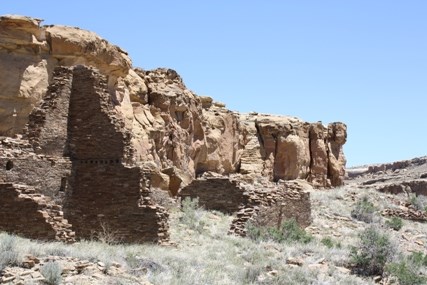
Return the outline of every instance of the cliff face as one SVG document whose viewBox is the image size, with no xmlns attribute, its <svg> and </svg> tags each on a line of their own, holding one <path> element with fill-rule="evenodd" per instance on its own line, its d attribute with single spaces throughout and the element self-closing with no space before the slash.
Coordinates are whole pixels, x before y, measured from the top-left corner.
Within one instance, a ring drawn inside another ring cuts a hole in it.
<svg viewBox="0 0 427 285">
<path fill-rule="evenodd" d="M 119 48 L 102 39 L 94 33 L 76 28 L 57 26 L 40 26 L 41 20 L 20 16 L 2 16 L 0 20 L 0 98 L 1 102 L 0 113 L 0 135 L 12 135 L 20 132 L 28 121 L 28 116 L 31 111 L 40 101 L 46 92 L 47 88 L 52 79 L 53 68 L 60 65 L 69 66 L 81 64 L 93 66 L 97 68 L 103 73 L 109 76 L 109 84 L 113 87 L 117 82 L 117 78 L 126 76 L 131 66 L 131 62 L 127 55 Z"/>
<path fill-rule="evenodd" d="M 19 16 L 0 16 L 0 136 L 12 136 L 23 133 L 26 127 L 26 134 L 36 153 L 42 154 L 71 156 L 69 144 L 73 132 L 65 127 L 71 118 L 62 116 L 58 117 L 56 112 L 44 112 L 56 101 L 62 114 L 67 114 L 67 95 L 53 100 L 57 94 L 50 91 L 59 89 L 68 94 L 71 89 L 78 90 L 78 86 L 72 87 L 70 82 L 58 80 L 53 73 L 60 66 L 72 67 L 79 65 L 91 66 L 106 78 L 106 89 L 109 95 L 110 106 L 115 112 L 114 118 L 131 144 L 126 151 L 126 164 L 140 168 L 151 175 L 151 185 L 169 191 L 174 195 L 197 176 L 209 171 L 224 174 L 237 174 L 247 181 L 254 181 L 261 175 L 275 181 L 281 180 L 306 179 L 317 187 L 339 186 L 343 183 L 345 160 L 342 147 L 346 140 L 346 125 L 341 123 L 333 123 L 326 127 L 319 123 L 307 123 L 296 118 L 255 114 L 239 114 L 226 109 L 223 104 L 215 102 L 210 98 L 198 96 L 186 88 L 180 76 L 173 69 L 159 69 L 148 71 L 132 68 L 130 59 L 124 51 L 102 39 L 94 33 L 75 28 L 58 26 L 40 26 L 40 20 Z M 104 148 L 102 140 L 88 138 L 92 148 Z M 57 145 L 46 145 L 47 138 Z M 62 131 L 57 136 L 49 130 Z"/>
</svg>

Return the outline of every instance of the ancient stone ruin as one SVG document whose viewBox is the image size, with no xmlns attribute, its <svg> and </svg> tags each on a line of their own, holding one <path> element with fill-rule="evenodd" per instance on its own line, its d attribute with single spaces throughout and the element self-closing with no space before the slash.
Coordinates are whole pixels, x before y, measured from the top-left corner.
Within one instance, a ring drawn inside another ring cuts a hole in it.
<svg viewBox="0 0 427 285">
<path fill-rule="evenodd" d="M 22 143 L 29 149 L 8 158 L 6 164 L 13 164 L 13 167 L 6 167 L 4 171 L 5 181 L 26 182 L 40 188 L 40 192 L 57 198 L 64 206 L 65 215 L 79 238 L 90 238 L 107 228 L 114 232 L 118 239 L 128 242 L 159 241 L 167 239 L 167 213 L 160 207 L 149 202 L 149 189 L 146 185 L 148 180 L 141 168 L 128 164 L 132 151 L 130 144 L 130 133 L 123 129 L 121 117 L 113 107 L 107 88 L 106 78 L 92 69 L 82 66 L 71 68 L 57 67 L 53 73 L 54 84 L 50 85 L 47 93 L 39 107 L 34 109 L 30 115 L 26 133 L 29 143 L 36 154 L 31 155 L 31 149 L 28 144 Z M 45 186 L 40 183 L 46 172 L 54 172 L 49 178 Z M 50 233 L 39 233 L 41 237 L 51 237 Z M 31 227 L 31 219 L 30 225 L 23 223 L 26 227 Z M 56 238 L 62 240 L 61 236 Z"/>
<path fill-rule="evenodd" d="M 11 209 L 30 202 L 26 217 L 42 217 L 35 221 L 31 219 L 19 219 L 21 226 L 14 228 L 9 225 L 4 211 L 0 217 L 0 229 L 32 237 L 69 241 L 74 238 L 90 238 L 106 228 L 111 229 L 124 242 L 161 242 L 168 239 L 168 213 L 149 198 L 151 189 L 163 190 L 173 197 L 177 195 L 196 197 L 208 208 L 237 214 L 238 218 L 231 230 L 242 235 L 244 229 L 237 225 L 252 215 L 242 214 L 260 210 L 262 205 L 301 205 L 297 208 L 287 207 L 284 216 L 296 217 L 302 226 L 310 222 L 309 197 L 302 189 L 296 190 L 285 183 L 297 179 L 308 182 L 316 188 L 327 188 L 342 185 L 345 174 L 345 159 L 342 148 L 346 141 L 346 124 L 334 123 L 325 126 L 321 123 L 307 123 L 297 118 L 254 113 L 240 114 L 226 109 L 225 105 L 210 98 L 196 95 L 185 86 L 182 79 L 174 70 L 161 68 L 149 71 L 132 67 L 131 60 L 124 51 L 93 33 L 76 28 L 57 26 L 41 26 L 41 20 L 19 16 L 2 16 L 0 20 L 0 164 L 1 189 L 10 197 L 21 197 L 31 192 L 32 198 L 7 199 L 0 196 L 1 209 Z M 60 209 L 57 220 L 64 226 L 52 225 L 50 209 Z M 18 229 L 32 227 L 33 223 L 37 224 L 37 232 L 26 232 Z M 263 185 L 254 186 L 261 176 L 267 179 Z M 222 177 L 205 178 L 207 173 L 214 173 Z"/>
<path fill-rule="evenodd" d="M 199 205 L 209 210 L 216 210 L 224 213 L 237 214 L 230 227 L 230 233 L 246 236 L 246 223 L 251 220 L 263 219 L 263 225 L 275 226 L 288 219 L 294 218 L 300 226 L 307 227 L 311 222 L 311 212 L 310 195 L 308 191 L 311 187 L 305 183 L 299 180 L 287 181 L 282 181 L 278 184 L 265 181 L 255 184 L 249 184 L 242 181 L 238 177 L 230 178 L 222 177 L 215 175 L 211 176 L 207 176 L 194 180 L 180 191 L 179 196 L 182 199 L 190 198 L 191 199 L 198 198 Z"/>
<path fill-rule="evenodd" d="M 49 198 L 36 192 L 34 188 L 22 185 L 7 183 L 0 183 L 0 193 L 2 201 L 0 211 L 0 228 L 6 231 L 16 233 L 28 237 L 37 239 L 51 239 L 69 242 L 74 242 L 75 233 L 71 230 L 71 226 L 63 216 L 62 207 L 54 202 Z"/>
</svg>

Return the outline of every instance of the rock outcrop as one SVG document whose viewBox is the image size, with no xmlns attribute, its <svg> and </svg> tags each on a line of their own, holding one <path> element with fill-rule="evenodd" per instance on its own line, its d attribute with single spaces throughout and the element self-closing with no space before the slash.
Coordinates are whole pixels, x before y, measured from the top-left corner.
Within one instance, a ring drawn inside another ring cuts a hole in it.
<svg viewBox="0 0 427 285">
<path fill-rule="evenodd" d="M 19 16 L 5 16 L 0 18 L 0 136 L 19 134 L 29 122 L 35 124 L 45 123 L 54 125 L 65 118 L 63 115 L 68 107 L 67 99 L 54 92 L 68 92 L 71 82 L 57 80 L 54 69 L 58 66 L 86 65 L 94 67 L 107 78 L 107 88 L 114 108 L 122 115 L 124 127 L 129 132 L 134 152 L 131 159 L 140 167 L 150 172 L 153 186 L 167 190 L 173 195 L 198 175 L 211 171 L 222 174 L 241 173 L 254 177 L 267 174 L 272 180 L 306 179 L 319 187 L 339 186 L 343 183 L 345 160 L 341 150 L 346 138 L 346 126 L 337 122 L 326 127 L 319 123 L 311 124 L 295 118 L 254 114 L 243 115 L 227 110 L 224 104 L 215 102 L 209 97 L 198 96 L 186 88 L 180 76 L 173 70 L 164 68 L 148 71 L 133 69 L 127 53 L 91 32 L 65 26 L 40 26 L 41 20 Z M 36 142 L 30 125 L 28 136 L 38 154 L 54 154 L 42 144 L 55 141 L 60 145 L 64 145 L 55 135 L 65 139 L 64 134 L 46 133 L 36 135 L 41 141 Z M 45 106 L 39 106 L 44 96 L 61 98 L 48 101 L 56 106 L 58 112 L 44 114 Z M 67 150 L 56 150 L 66 154 Z M 29 120 L 29 116 L 39 120 Z M 60 84 L 62 91 L 57 89 Z"/>
<path fill-rule="evenodd" d="M 244 174 L 254 174 L 255 177 L 260 175 L 270 177 L 272 181 L 284 180 L 305 179 L 317 187 L 325 187 L 338 186 L 343 184 L 345 173 L 345 159 L 342 148 L 346 141 L 346 125 L 342 123 L 333 123 L 326 127 L 319 123 L 308 123 L 294 117 L 261 115 L 260 114 L 241 115 L 243 139 L 243 145 L 241 159 L 240 172 Z"/>
<path fill-rule="evenodd" d="M 409 198 L 421 195 L 426 197 L 427 193 L 427 157 L 420 157 L 410 160 L 396 161 L 396 162 L 377 165 L 373 165 L 349 170 L 349 180 L 353 183 L 359 184 L 360 187 L 371 189 L 386 193 L 397 194 L 404 193 Z"/>
<path fill-rule="evenodd" d="M 345 160 L 342 147 L 346 140 L 346 125 L 341 123 L 333 123 L 326 126 L 320 123 L 308 123 L 296 118 L 253 113 L 241 114 L 226 109 L 224 104 L 205 96 L 199 96 L 186 87 L 181 77 L 172 69 L 163 68 L 147 71 L 133 67 L 127 53 L 91 32 L 71 27 L 41 25 L 42 20 L 19 16 L 2 16 L 0 21 L 0 162 L 4 165 L 0 172 L 0 182 L 20 182 L 31 186 L 41 193 L 64 205 L 64 215 L 72 223 L 78 237 L 88 237 L 93 230 L 98 231 L 106 223 L 118 230 L 122 239 L 129 242 L 167 240 L 167 212 L 150 200 L 150 188 L 166 190 L 172 196 L 176 196 L 180 190 L 191 183 L 195 179 L 209 172 L 227 176 L 238 175 L 240 181 L 254 183 L 262 176 L 274 182 L 298 179 L 306 180 L 316 187 L 325 188 L 342 185 L 345 172 Z M 220 200 L 231 199 L 224 196 Z"/>
<path fill-rule="evenodd" d="M 57 26 L 40 26 L 41 20 L 28 17 L 10 15 L 0 17 L 0 129 L 0 135 L 13 135 L 21 132 L 28 122 L 28 116 L 32 110 L 40 101 L 45 94 L 52 79 L 52 72 L 56 66 L 71 66 L 81 64 L 97 67 L 101 72 L 109 77 L 109 86 L 113 89 L 118 83 L 119 79 L 127 76 L 131 66 L 131 62 L 126 52 L 102 39 L 94 33 L 76 28 Z"/>
</svg>

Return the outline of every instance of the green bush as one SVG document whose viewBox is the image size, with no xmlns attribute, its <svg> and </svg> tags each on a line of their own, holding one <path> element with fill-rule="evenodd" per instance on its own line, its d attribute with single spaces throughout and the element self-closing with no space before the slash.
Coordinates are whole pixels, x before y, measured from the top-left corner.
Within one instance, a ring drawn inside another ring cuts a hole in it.
<svg viewBox="0 0 427 285">
<path fill-rule="evenodd" d="M 265 228 L 255 225 L 252 221 L 248 221 L 245 228 L 246 228 L 246 236 L 253 240 L 261 240 L 264 235 Z"/>
<path fill-rule="evenodd" d="M 326 238 L 322 238 L 321 243 L 327 247 L 328 248 L 333 248 L 334 246 L 334 244 L 331 238 L 329 237 L 324 237 Z"/>
<path fill-rule="evenodd" d="M 359 242 L 357 247 L 352 247 L 350 255 L 350 259 L 353 266 L 353 272 L 362 275 L 370 276 L 375 275 L 382 275 L 386 263 L 390 261 L 395 251 L 394 247 L 391 243 L 387 235 L 378 231 L 375 227 L 367 227 L 359 236 Z"/>
<path fill-rule="evenodd" d="M 281 243 L 286 242 L 291 242 L 293 241 L 303 243 L 309 243 L 313 238 L 310 234 L 306 233 L 305 230 L 300 227 L 294 218 L 293 218 L 284 222 L 278 227 L 266 227 L 254 225 L 253 223 L 249 222 L 246 227 L 247 231 L 247 236 L 254 240 L 270 240 Z"/>
<path fill-rule="evenodd" d="M 61 283 L 62 278 L 61 273 L 62 275 L 62 269 L 60 265 L 56 262 L 49 261 L 49 262 L 45 264 L 40 268 L 40 272 L 43 276 L 48 284 L 52 285 L 56 285 Z"/>
<path fill-rule="evenodd" d="M 423 196 L 418 196 L 415 194 L 411 194 L 409 197 L 408 202 L 414 206 L 417 210 L 422 211 L 426 211 L 427 209 L 427 199 Z"/>
<path fill-rule="evenodd" d="M 199 204 L 199 199 L 197 198 L 192 199 L 188 197 L 187 197 L 182 201 L 181 206 L 181 211 L 180 222 L 185 225 L 189 227 L 190 229 L 195 230 L 199 232 L 202 232 L 205 225 L 205 224 L 201 219 L 201 214 L 199 210 L 200 209 Z"/>
<path fill-rule="evenodd" d="M 408 258 L 409 262 L 413 263 L 414 265 L 419 267 L 420 266 L 426 266 L 427 268 L 427 255 L 425 255 L 421 252 L 413 252 Z"/>
<path fill-rule="evenodd" d="M 391 219 L 386 221 L 386 224 L 392 229 L 398 231 L 403 227 L 403 220 L 401 218 L 397 217 L 392 217 Z"/>
<path fill-rule="evenodd" d="M 418 275 L 418 273 L 416 267 L 409 265 L 404 261 L 402 261 L 398 263 L 391 263 L 386 266 L 386 270 L 389 275 L 395 276 L 398 280 L 400 285 L 411 285 L 426 284 L 427 279 L 423 276 Z"/>
<path fill-rule="evenodd" d="M 354 208 L 351 212 L 351 216 L 356 219 L 367 223 L 371 223 L 373 220 L 374 214 L 376 210 L 372 202 L 370 202 L 367 196 L 365 196 L 357 202 Z"/>
</svg>

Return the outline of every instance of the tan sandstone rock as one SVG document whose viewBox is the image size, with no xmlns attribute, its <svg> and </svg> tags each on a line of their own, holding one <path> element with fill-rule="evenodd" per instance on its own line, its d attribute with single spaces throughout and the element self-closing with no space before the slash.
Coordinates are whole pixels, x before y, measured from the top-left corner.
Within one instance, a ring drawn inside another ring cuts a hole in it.
<svg viewBox="0 0 427 285">
<path fill-rule="evenodd" d="M 63 145 L 67 140 L 66 128 L 55 128 L 60 113 L 43 114 L 44 107 L 39 105 L 43 98 L 56 95 L 47 91 L 49 86 L 59 86 L 64 82 L 54 82 L 53 71 L 59 65 L 69 66 L 84 65 L 92 66 L 107 78 L 107 89 L 124 129 L 129 133 L 132 150 L 128 162 L 142 168 L 148 167 L 153 187 L 167 190 L 174 194 L 196 177 L 210 171 L 222 174 L 242 174 L 245 181 L 255 181 L 257 177 L 264 176 L 276 181 L 280 180 L 305 179 L 317 187 L 337 186 L 343 183 L 345 159 L 341 149 L 346 139 L 346 128 L 344 124 L 335 123 L 326 128 L 320 123 L 310 124 L 294 117 L 262 115 L 256 113 L 240 114 L 227 110 L 224 104 L 216 102 L 209 96 L 198 96 L 187 88 L 178 73 L 171 69 L 164 68 L 148 71 L 131 67 L 131 62 L 126 52 L 89 31 L 63 26 L 40 26 L 41 20 L 19 16 L 3 16 L 0 20 L 0 135 L 12 135 L 22 133 L 30 114 L 49 125 L 49 133 L 41 127 L 40 134 L 29 134 L 31 142 L 37 153 L 42 154 L 56 155 L 67 150 L 65 146 L 56 145 L 54 150 L 44 146 L 46 139 Z M 62 106 L 67 106 L 65 102 L 55 101 Z"/>
<path fill-rule="evenodd" d="M 97 67 L 103 74 L 108 75 L 110 88 L 114 89 L 117 84 L 117 78 L 126 77 L 131 66 L 131 61 L 125 52 L 116 46 L 112 45 L 92 32 L 70 27 L 58 26 L 40 26 L 41 20 L 28 17 L 14 15 L 0 16 L 0 135 L 13 135 L 21 132 L 28 120 L 28 116 L 34 107 L 39 103 L 46 92 L 51 78 L 54 67 L 59 65 L 70 66 L 81 64 Z"/>
</svg>

